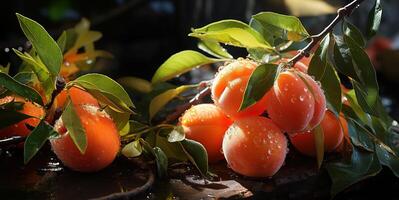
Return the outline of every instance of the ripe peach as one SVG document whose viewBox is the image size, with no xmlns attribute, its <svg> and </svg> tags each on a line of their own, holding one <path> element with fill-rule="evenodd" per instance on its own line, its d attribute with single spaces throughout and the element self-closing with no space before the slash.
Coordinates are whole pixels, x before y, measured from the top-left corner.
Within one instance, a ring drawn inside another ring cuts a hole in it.
<svg viewBox="0 0 399 200">
<path fill-rule="evenodd" d="M 324 146 L 325 152 L 331 152 L 335 150 L 342 141 L 343 137 L 343 131 L 339 120 L 331 111 L 327 111 L 321 123 L 321 127 L 323 131 L 324 135 Z M 314 136 L 314 131 L 308 131 L 303 133 L 291 134 L 290 136 L 290 140 L 294 147 L 300 152 L 305 155 L 310 156 L 315 156 L 316 152 Z"/>
<path fill-rule="evenodd" d="M 201 143 L 206 148 L 208 155 L 208 160 L 211 162 L 215 162 L 223 159 L 223 155 L 221 152 L 223 138 L 226 131 L 232 122 L 218 107 L 213 104 L 200 104 L 192 107 L 186 111 L 180 119 L 180 123 L 184 129 L 187 138 L 194 140 Z"/>
<path fill-rule="evenodd" d="M 82 154 L 75 145 L 64 125 L 62 118 L 57 121 L 54 127 L 54 129 L 61 135 L 57 138 L 50 140 L 52 148 L 58 158 L 62 161 L 64 165 L 76 171 L 87 172 L 92 172 L 101 170 L 113 162 L 120 148 L 120 143 L 118 131 L 115 124 L 110 117 L 105 111 L 100 111 L 98 106 L 84 104 L 74 106 L 76 110 L 86 134 L 87 142 L 87 148 L 84 154 Z"/>
<path fill-rule="evenodd" d="M 268 93 L 267 107 L 269 116 L 281 129 L 289 133 L 294 132 L 299 132 L 312 129 L 319 124 L 324 115 L 326 104 L 325 96 L 319 85 L 307 74 L 294 70 L 289 70 L 279 74 L 272 88 Z"/>
<path fill-rule="evenodd" d="M 272 176 L 280 169 L 284 162 L 287 151 L 287 139 L 278 127 L 268 118 L 256 116 L 242 118 L 237 120 L 230 126 L 225 135 L 223 141 L 223 152 L 228 164 L 233 171 L 246 176 L 257 177 L 268 177 Z"/>
<path fill-rule="evenodd" d="M 228 116 L 233 119 L 237 119 L 248 116 L 257 116 L 261 114 L 265 111 L 266 107 L 266 95 L 259 101 L 255 104 L 241 111 L 238 111 L 244 96 L 245 88 L 248 83 L 251 74 L 255 69 L 259 65 L 252 61 L 244 59 L 239 59 L 224 67 L 216 76 L 213 82 L 212 89 L 212 97 L 214 102 L 216 106 L 220 107 L 224 113 Z"/>
<path fill-rule="evenodd" d="M 39 124 L 40 120 L 45 114 L 45 112 L 43 108 L 37 104 L 33 102 L 27 101 L 20 97 L 16 96 L 7 96 L 5 97 L 0 99 L 0 105 L 8 103 L 13 101 L 17 102 L 21 102 L 24 103 L 23 106 L 22 110 L 17 111 L 33 117 L 21 121 L 13 125 L 11 125 L 7 127 L 0 130 L 0 137 L 22 136 L 27 136 L 32 131 L 27 128 L 26 124 L 31 125 L 29 126 L 35 127 Z"/>
</svg>

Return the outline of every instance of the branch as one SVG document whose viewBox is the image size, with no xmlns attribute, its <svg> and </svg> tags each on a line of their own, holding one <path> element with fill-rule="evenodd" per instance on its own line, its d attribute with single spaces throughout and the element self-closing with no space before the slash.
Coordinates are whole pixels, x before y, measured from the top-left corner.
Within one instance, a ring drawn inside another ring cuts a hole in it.
<svg viewBox="0 0 399 200">
<path fill-rule="evenodd" d="M 298 62 L 301 58 L 310 56 L 311 49 L 317 45 L 326 35 L 332 31 L 336 24 L 338 24 L 345 16 L 349 16 L 352 12 L 355 9 L 365 0 L 353 0 L 353 1 L 345 6 L 338 9 L 336 17 L 334 19 L 323 31 L 316 35 L 312 35 L 311 37 L 311 41 L 307 46 L 297 52 L 299 53 L 292 58 L 287 62 L 292 64 L 291 66 Z"/>
<path fill-rule="evenodd" d="M 211 93 L 210 84 L 213 80 L 209 80 L 209 81 L 202 82 L 200 83 L 200 87 L 205 87 L 204 89 L 199 92 L 199 93 L 188 102 L 185 104 L 178 106 L 174 112 L 166 117 L 166 119 L 161 123 L 170 123 L 174 121 L 180 117 L 182 113 L 183 113 L 192 106 L 198 104 L 202 102 L 202 99 L 209 95 Z"/>
<path fill-rule="evenodd" d="M 45 106 L 47 110 L 48 109 L 51 108 L 52 104 L 53 104 L 56 97 L 65 87 L 66 85 L 65 79 L 63 77 L 59 76 L 57 76 L 56 81 L 56 88 L 52 93 L 51 98 L 49 103 Z"/>
</svg>

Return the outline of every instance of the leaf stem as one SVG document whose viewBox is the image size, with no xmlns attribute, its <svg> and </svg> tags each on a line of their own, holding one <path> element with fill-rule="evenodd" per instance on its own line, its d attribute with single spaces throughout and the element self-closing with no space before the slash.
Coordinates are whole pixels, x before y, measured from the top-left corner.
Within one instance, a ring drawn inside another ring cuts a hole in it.
<svg viewBox="0 0 399 200">
<path fill-rule="evenodd" d="M 345 16 L 349 16 L 352 12 L 355 9 L 365 0 L 353 0 L 353 1 L 345 6 L 338 9 L 336 17 L 331 22 L 328 26 L 324 28 L 325 29 L 318 34 L 310 36 L 311 40 L 310 43 L 305 47 L 303 49 L 299 50 L 297 54 L 288 61 L 291 65 L 292 66 L 297 62 L 304 57 L 309 57 L 312 49 L 329 33 L 333 30 L 333 29 Z"/>
<path fill-rule="evenodd" d="M 198 84 L 200 88 L 204 88 L 197 94 L 188 102 L 185 104 L 178 106 L 174 112 L 166 117 L 166 118 L 162 123 L 167 124 L 165 123 L 170 123 L 174 121 L 180 117 L 182 113 L 183 113 L 192 106 L 198 104 L 202 102 L 202 99 L 209 95 L 211 93 L 210 84 L 214 80 L 210 80 L 208 81 L 204 81 Z"/>
<path fill-rule="evenodd" d="M 59 76 L 57 76 L 56 81 L 56 88 L 52 93 L 50 101 L 46 106 L 46 109 L 52 108 L 51 107 L 54 102 L 55 97 L 65 88 L 66 84 L 66 83 L 63 77 Z"/>
</svg>

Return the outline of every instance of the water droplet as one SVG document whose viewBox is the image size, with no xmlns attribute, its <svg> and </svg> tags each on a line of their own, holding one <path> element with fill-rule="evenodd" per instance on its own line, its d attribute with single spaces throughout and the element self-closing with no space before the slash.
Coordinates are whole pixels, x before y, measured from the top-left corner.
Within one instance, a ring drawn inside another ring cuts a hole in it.
<svg viewBox="0 0 399 200">
<path fill-rule="evenodd" d="M 304 96 L 299 96 L 299 100 L 302 101 L 304 101 Z"/>
<path fill-rule="evenodd" d="M 288 87 L 286 86 L 284 87 L 283 88 L 284 91 L 288 91 Z"/>
<path fill-rule="evenodd" d="M 294 103 L 298 100 L 294 97 L 290 99 L 291 104 L 292 103 Z"/>
<path fill-rule="evenodd" d="M 9 48 L 5 48 L 4 50 L 7 54 L 10 50 Z"/>
<path fill-rule="evenodd" d="M 308 92 L 308 90 L 305 86 L 304 91 L 307 92 Z"/>
<path fill-rule="evenodd" d="M 267 154 L 270 155 L 271 155 L 272 151 L 271 153 L 271 149 L 268 149 Z"/>
</svg>

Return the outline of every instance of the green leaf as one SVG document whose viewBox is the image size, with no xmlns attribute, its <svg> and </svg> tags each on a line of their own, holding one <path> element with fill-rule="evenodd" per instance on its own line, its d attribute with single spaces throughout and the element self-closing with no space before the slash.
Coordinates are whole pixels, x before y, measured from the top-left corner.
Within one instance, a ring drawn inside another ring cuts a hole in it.
<svg viewBox="0 0 399 200">
<path fill-rule="evenodd" d="M 33 48 L 35 49 L 41 60 L 50 72 L 52 76 L 57 76 L 60 70 L 63 58 L 62 52 L 57 44 L 54 40 L 41 25 L 34 21 L 17 13 L 17 17 L 19 21 L 21 28 L 28 39 L 32 44 Z"/>
<path fill-rule="evenodd" d="M 365 88 L 366 100 L 367 104 L 372 108 L 375 107 L 378 97 L 378 84 L 376 79 L 376 75 L 375 71 L 367 54 L 362 47 L 357 44 L 351 37 L 344 35 L 344 40 L 347 44 L 353 60 L 353 64 L 358 67 L 357 73 L 360 78 L 361 82 L 361 86 Z M 374 113 L 369 113 L 372 114 Z"/>
<path fill-rule="evenodd" d="M 16 94 L 22 97 L 24 97 L 28 99 L 41 105 L 43 105 L 43 101 L 40 95 L 37 91 L 32 88 L 17 81 L 8 75 L 0 72 L 0 85 L 6 88 Z"/>
<path fill-rule="evenodd" d="M 323 90 L 326 97 L 326 99 L 329 104 L 330 109 L 331 109 L 336 112 L 334 113 L 339 113 L 341 109 L 342 103 L 342 94 L 340 85 L 340 81 L 338 75 L 330 63 L 327 63 L 325 72 L 323 77 L 320 81 Z"/>
<path fill-rule="evenodd" d="M 149 128 L 149 126 L 140 122 L 134 120 L 130 120 L 129 122 L 130 126 L 130 132 L 133 133 L 139 132 L 141 131 Z"/>
<path fill-rule="evenodd" d="M 344 34 L 349 37 L 353 39 L 359 46 L 364 47 L 365 47 L 365 39 L 364 39 L 362 34 L 358 28 L 352 24 L 347 20 L 345 20 L 343 24 L 343 26 Z"/>
<path fill-rule="evenodd" d="M 127 131 L 123 129 L 127 129 L 126 128 L 130 129 L 130 127 L 125 127 L 128 126 L 131 113 L 124 113 L 118 112 L 113 109 L 109 107 L 107 107 L 104 109 L 107 114 L 109 114 L 116 125 L 117 128 L 119 132 L 119 134 L 122 134 L 123 136 L 123 131 Z"/>
<path fill-rule="evenodd" d="M 182 74 L 190 70 L 195 67 L 216 62 L 223 61 L 223 59 L 216 59 L 210 58 L 198 52 L 190 50 L 187 50 L 176 53 L 169 58 L 158 68 L 153 77 L 151 82 L 154 84 L 166 81 Z"/>
<path fill-rule="evenodd" d="M 177 126 L 169 133 L 167 138 L 168 142 L 179 142 L 185 139 L 185 134 L 184 130 L 182 126 Z"/>
<path fill-rule="evenodd" d="M 323 77 L 325 73 L 327 66 L 327 53 L 330 41 L 330 36 L 328 35 L 326 35 L 321 42 L 319 47 L 316 51 L 311 60 L 309 64 L 308 73 L 309 75 L 313 75 L 315 78 L 315 80 L 321 80 Z"/>
<path fill-rule="evenodd" d="M 123 147 L 121 152 L 122 152 L 123 155 L 129 158 L 134 157 L 140 156 L 143 150 L 141 144 L 139 140 L 134 140 L 136 141 L 131 142 Z"/>
<path fill-rule="evenodd" d="M 278 65 L 272 64 L 262 64 L 257 67 L 253 72 L 250 77 L 244 93 L 244 95 L 239 111 L 243 110 L 252 105 L 253 105 L 258 101 L 263 98 L 267 91 L 272 87 L 275 80 L 278 75 L 277 70 L 278 72 Z"/>
<path fill-rule="evenodd" d="M 8 64 L 6 66 L 0 65 L 0 73 L 3 73 L 8 74 L 9 73 L 10 63 L 6 63 Z"/>
<path fill-rule="evenodd" d="M 205 40 L 200 40 L 198 44 L 198 48 L 204 51 L 209 54 L 219 58 L 227 58 L 231 59 L 234 57 L 228 53 L 226 49 L 221 46 L 220 43 L 214 40 L 210 39 L 203 39 Z"/>
<path fill-rule="evenodd" d="M 215 22 L 198 29 L 193 29 L 189 36 L 196 37 L 200 39 L 211 39 L 224 44 L 240 47 L 249 48 L 260 48 L 267 49 L 272 51 L 271 45 L 266 41 L 264 39 L 261 34 L 249 26 L 249 25 L 237 20 L 220 20 L 222 21 Z"/>
<path fill-rule="evenodd" d="M 363 110 L 358 103 L 356 97 L 355 92 L 353 89 L 345 94 L 345 96 L 347 99 L 350 105 L 350 110 L 351 108 L 354 112 L 356 116 L 356 118 L 351 116 L 352 118 L 357 119 L 357 118 L 364 124 L 370 124 L 370 118 L 368 114 L 363 111 Z"/>
<path fill-rule="evenodd" d="M 310 36 L 298 18 L 294 16 L 284 15 L 276 13 L 270 12 L 262 12 L 253 16 L 250 25 L 252 26 L 255 20 L 257 22 L 261 25 L 261 30 L 258 29 L 259 32 L 263 33 L 263 36 L 270 34 L 285 40 L 297 41 L 301 41 Z"/>
<path fill-rule="evenodd" d="M 37 77 L 45 92 L 47 98 L 49 99 L 51 98 L 51 94 L 55 88 L 55 76 L 51 76 L 50 73 L 46 67 L 43 63 L 38 57 L 34 57 L 26 52 L 24 53 L 21 52 L 15 49 L 12 50 L 27 64 L 27 65 L 35 74 Z"/>
<path fill-rule="evenodd" d="M 172 161 L 181 162 L 187 161 L 187 157 L 183 150 L 182 146 L 179 143 L 175 142 L 168 142 L 167 138 L 157 135 L 156 138 L 155 146 L 156 146 L 162 149 L 165 154 L 168 158 L 168 160 L 174 162 Z"/>
<path fill-rule="evenodd" d="M 99 40 L 102 36 L 102 34 L 101 32 L 93 31 L 85 31 L 78 35 L 77 39 L 76 40 L 74 46 L 68 51 L 75 52 L 79 49 L 79 48 L 84 47 Z"/>
<path fill-rule="evenodd" d="M 348 163 L 344 163 L 340 162 L 336 163 L 332 163 L 327 166 L 327 169 L 331 179 L 332 179 L 331 196 L 333 197 L 337 194 L 342 191 L 346 188 L 360 181 L 370 177 L 374 176 L 380 172 L 382 168 L 375 154 L 365 151 L 363 151 L 354 147 L 352 152 L 351 161 Z"/>
<path fill-rule="evenodd" d="M 365 127 L 355 120 L 351 119 L 347 119 L 349 134 L 351 138 L 352 144 L 357 147 L 367 151 L 372 152 L 374 151 L 374 143 L 371 138 L 368 134 L 368 130 Z"/>
<path fill-rule="evenodd" d="M 324 133 L 322 127 L 319 125 L 315 127 L 314 132 L 315 147 L 316 151 L 317 164 L 318 168 L 320 168 L 323 162 L 324 156 Z"/>
<path fill-rule="evenodd" d="M 68 102 L 65 108 L 61 117 L 66 128 L 72 140 L 80 152 L 83 154 L 85 153 L 87 146 L 87 139 L 85 129 L 83 128 L 81 120 L 73 105 L 72 99 L 68 98 Z"/>
<path fill-rule="evenodd" d="M 376 148 L 376 153 L 379 159 L 381 164 L 390 168 L 396 177 L 399 177 L 399 160 L 398 156 L 394 155 L 388 151 L 387 152 L 386 148 L 383 148 L 381 144 L 377 144 L 375 148 Z"/>
<path fill-rule="evenodd" d="M 152 88 L 151 82 L 147 81 L 147 80 L 136 77 L 124 77 L 117 79 L 117 82 L 121 84 L 123 87 L 136 91 L 143 93 L 147 93 L 151 92 Z"/>
<path fill-rule="evenodd" d="M 187 90 L 198 86 L 194 85 L 182 85 L 184 86 L 176 87 L 178 88 L 168 90 L 160 94 L 152 99 L 149 106 L 149 116 L 150 120 L 170 101 L 181 93 Z"/>
<path fill-rule="evenodd" d="M 130 98 L 128 94 L 119 83 L 104 75 L 95 73 L 91 73 L 78 77 L 74 82 L 80 85 L 86 89 L 92 90 L 96 90 L 101 93 L 109 99 L 120 106 L 126 107 L 131 113 L 133 113 L 130 108 L 134 108 L 134 105 Z"/>
<path fill-rule="evenodd" d="M 38 125 L 28 136 L 25 141 L 24 146 L 24 164 L 27 164 L 36 154 L 49 138 L 54 137 L 58 135 L 58 133 L 54 131 L 52 126 L 48 125 L 43 119 Z"/>
<path fill-rule="evenodd" d="M 13 78 L 17 81 L 25 85 L 27 85 L 31 83 L 36 79 L 37 80 L 33 72 L 20 72 L 16 74 Z"/>
<path fill-rule="evenodd" d="M 15 110 L 4 109 L 1 107 L 0 108 L 0 131 L 3 127 L 4 128 L 19 122 L 25 119 L 31 118 L 32 116 L 27 115 L 23 113 L 19 112 Z M 2 106 L 4 105 L 0 105 Z"/>
<path fill-rule="evenodd" d="M 333 56 L 334 60 L 334 67 L 339 71 L 345 75 L 359 82 L 360 82 L 360 79 L 357 74 L 357 68 L 352 62 L 352 57 L 350 53 L 349 49 L 343 40 L 343 38 L 334 35 L 335 42 L 334 45 L 334 52 Z"/>
<path fill-rule="evenodd" d="M 368 17 L 367 32 L 367 36 L 369 39 L 374 36 L 377 32 L 380 25 L 381 20 L 382 16 L 382 8 L 380 0 L 375 0 L 375 3 L 372 9 L 373 10 L 370 10 Z"/>
<path fill-rule="evenodd" d="M 98 100 L 101 105 L 106 105 L 113 110 L 119 113 L 129 113 L 133 114 L 134 113 L 128 105 L 124 103 L 121 99 L 114 95 L 100 89 L 95 85 L 92 83 L 88 83 L 90 82 L 80 80 L 79 82 L 74 82 L 76 83 L 81 87 L 82 87 L 86 90 L 94 97 Z"/>
<path fill-rule="evenodd" d="M 193 140 L 186 139 L 180 142 L 180 143 L 184 151 L 187 156 L 189 161 L 198 169 L 200 173 L 204 176 L 208 173 L 208 157 L 207 152 L 203 145 Z"/>
<path fill-rule="evenodd" d="M 168 159 L 164 152 L 158 147 L 154 147 L 153 150 L 156 161 L 157 168 L 157 172 L 159 177 L 165 177 L 167 175 Z"/>
<path fill-rule="evenodd" d="M 62 53 L 65 52 L 67 43 L 67 32 L 65 31 L 63 31 L 59 38 L 57 40 L 57 44 L 59 47 Z"/>
<path fill-rule="evenodd" d="M 314 56 L 313 56 L 308 69 L 308 74 L 314 76 L 316 81 L 320 81 L 322 88 L 325 92 L 324 92 L 327 101 L 335 113 L 339 113 L 341 109 L 341 91 L 339 78 L 335 70 L 327 60 L 327 55 L 330 42 L 330 36 L 327 35 L 322 41 Z"/>
</svg>

